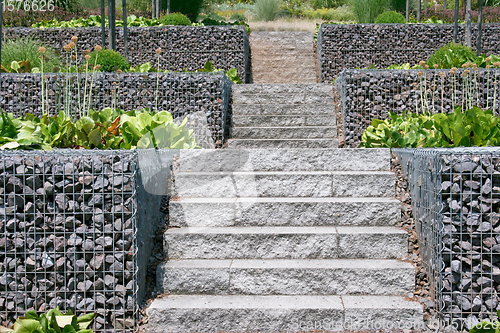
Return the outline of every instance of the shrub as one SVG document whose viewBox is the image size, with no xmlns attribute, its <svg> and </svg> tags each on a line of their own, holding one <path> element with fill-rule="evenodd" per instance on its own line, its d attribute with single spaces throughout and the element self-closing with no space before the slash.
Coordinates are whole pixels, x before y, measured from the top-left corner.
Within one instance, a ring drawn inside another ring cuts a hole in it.
<svg viewBox="0 0 500 333">
<path fill-rule="evenodd" d="M 406 23 L 406 21 L 405 17 L 401 14 L 395 11 L 386 11 L 378 16 L 375 21 L 375 23 Z"/>
<path fill-rule="evenodd" d="M 314 9 L 327 8 L 336 8 L 342 6 L 346 4 L 346 1 L 344 0 L 314 0 L 313 7 Z"/>
<path fill-rule="evenodd" d="M 456 44 L 454 42 L 450 42 L 437 50 L 428 58 L 427 64 L 432 68 L 436 63 L 438 66 L 438 68 L 450 69 L 453 67 L 459 67 L 463 64 L 470 62 L 475 62 L 477 58 L 476 54 L 471 48 L 461 44 L 460 43 Z"/>
<path fill-rule="evenodd" d="M 15 40 L 6 40 L 2 46 L 2 66 L 9 67 L 13 60 L 19 62 L 27 60 L 29 61 L 32 67 L 40 67 L 41 65 L 40 54 L 38 50 L 42 45 L 46 48 L 45 55 L 44 67 L 46 71 L 52 71 L 54 67 L 60 68 L 61 63 L 59 58 L 51 47 L 45 46 L 40 42 L 31 38 L 23 38 Z"/>
<path fill-rule="evenodd" d="M 352 7 L 358 23 L 374 23 L 377 16 L 384 12 L 389 6 L 389 0 L 351 0 Z"/>
<path fill-rule="evenodd" d="M 174 13 L 166 15 L 160 17 L 160 22 L 165 25 L 180 25 L 184 26 L 191 25 L 191 22 L 188 17 L 180 13 Z"/>
<path fill-rule="evenodd" d="M 91 57 L 89 63 L 93 65 L 95 63 L 101 65 L 101 71 L 106 72 L 113 72 L 118 70 L 127 71 L 130 67 L 130 65 L 126 59 L 119 53 L 113 50 L 105 49 L 104 48 L 98 52 L 96 51 L 92 52 Z"/>
<path fill-rule="evenodd" d="M 197 21 L 198 15 L 200 12 L 203 5 L 203 0 L 170 0 L 170 12 L 177 12 L 181 13 L 185 15 L 193 22 Z M 167 1 L 163 1 L 163 9 L 166 10 L 166 5 Z"/>
<path fill-rule="evenodd" d="M 243 22 L 247 22 L 248 20 L 245 15 L 237 13 L 235 13 L 231 15 L 230 20 L 234 21 Z"/>
<path fill-rule="evenodd" d="M 256 0 L 254 4 L 253 11 L 255 15 L 258 20 L 267 21 L 271 21 L 275 20 L 277 16 L 280 11 L 280 9 L 282 2 L 281 0 Z"/>
</svg>

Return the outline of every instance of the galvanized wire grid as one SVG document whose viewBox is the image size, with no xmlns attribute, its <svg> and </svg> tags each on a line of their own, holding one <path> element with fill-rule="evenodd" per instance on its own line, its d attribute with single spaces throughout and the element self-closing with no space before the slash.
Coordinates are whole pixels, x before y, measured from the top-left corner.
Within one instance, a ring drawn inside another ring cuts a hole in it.
<svg viewBox="0 0 500 333">
<path fill-rule="evenodd" d="M 320 28 L 318 35 L 318 57 L 320 68 L 320 76 L 321 82 L 329 82 L 339 75 L 342 70 L 367 67 L 373 65 L 377 68 L 385 68 L 391 65 L 409 63 L 413 66 L 422 60 L 426 61 L 432 53 L 440 47 L 453 40 L 454 24 L 347 24 L 343 25 L 335 24 L 323 24 Z M 499 54 L 500 46 L 497 39 L 500 32 L 500 24 L 483 24 L 482 53 L 487 54 Z M 458 28 L 458 41 L 465 44 L 465 24 L 460 24 Z M 476 45 L 477 24 L 472 26 L 472 43 L 474 49 Z"/>
<path fill-rule="evenodd" d="M 162 27 L 128 27 L 128 44 L 127 57 L 131 65 L 135 66 L 150 62 L 152 66 L 163 70 L 178 71 L 186 70 L 194 71 L 202 68 L 207 61 L 211 61 L 217 68 L 224 70 L 236 68 L 240 77 L 244 81 L 251 79 L 247 70 L 250 60 L 250 55 L 248 35 L 244 26 L 166 26 Z M 80 56 L 84 50 L 93 50 L 96 45 L 102 44 L 100 28 L 94 27 L 87 28 L 42 29 L 16 28 L 5 28 L 5 38 L 18 38 L 22 36 L 31 36 L 42 41 L 60 51 L 64 56 L 63 46 L 71 41 L 71 37 L 75 35 L 79 38 L 76 44 Z M 123 36 L 123 28 L 118 27 L 116 31 L 117 37 L 117 51 L 125 56 Z M 159 48 L 161 49 L 160 62 L 158 67 L 158 56 L 155 51 Z M 108 44 L 109 39 L 108 28 L 106 28 L 106 39 Z M 80 61 L 83 57 L 77 56 Z"/>
<path fill-rule="evenodd" d="M 387 119 L 390 111 L 400 115 L 407 112 L 419 113 L 426 112 L 436 113 L 441 112 L 449 113 L 453 111 L 455 106 L 461 106 L 465 109 L 472 105 L 494 110 L 496 114 L 500 114 L 500 69 L 480 69 L 474 70 L 470 67 L 464 77 L 465 69 L 459 69 L 454 73 L 450 70 L 344 70 L 334 82 L 339 92 L 346 144 L 350 147 L 357 147 L 361 141 L 362 134 L 367 127 L 371 125 L 372 119 Z"/>
<path fill-rule="evenodd" d="M 2 325 L 8 326 L 28 309 L 43 312 L 58 305 L 62 310 L 71 309 L 79 315 L 90 312 L 97 312 L 93 327 L 97 332 L 133 332 L 137 324 L 137 250 L 137 153 L 125 151 L 82 151 L 61 150 L 48 152 L 0 152 L 0 229 L 2 233 L 0 240 L 0 317 Z"/>
<path fill-rule="evenodd" d="M 423 260 L 427 268 L 442 326 L 452 326 L 458 329 L 467 329 L 484 318 L 496 319 L 499 306 L 500 278 L 500 148 L 458 148 L 456 149 L 441 149 L 393 150 L 397 154 L 405 154 L 410 155 L 409 179 L 413 210 Z"/>
<path fill-rule="evenodd" d="M 18 115 L 30 113 L 40 116 L 44 113 L 54 114 L 64 110 L 76 119 L 90 109 L 101 110 L 106 107 L 119 108 L 127 111 L 136 109 L 149 108 L 153 110 L 166 110 L 181 121 L 186 116 L 191 115 L 189 126 L 210 132 L 200 137 L 199 130 L 195 132 L 200 138 L 201 145 L 205 148 L 221 147 L 228 137 L 224 135 L 227 124 L 232 83 L 226 76 L 220 73 L 118 73 L 76 74 L 45 74 L 44 95 L 42 100 L 41 74 L 2 74 L 0 78 L 3 89 L 0 92 L 0 109 Z"/>
</svg>

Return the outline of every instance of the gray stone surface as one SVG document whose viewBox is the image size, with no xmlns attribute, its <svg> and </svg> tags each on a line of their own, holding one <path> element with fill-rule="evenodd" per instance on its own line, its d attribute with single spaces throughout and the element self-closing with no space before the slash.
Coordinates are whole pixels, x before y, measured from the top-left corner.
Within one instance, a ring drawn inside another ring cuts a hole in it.
<svg viewBox="0 0 500 333">
<path fill-rule="evenodd" d="M 325 97 L 331 97 L 333 90 L 333 85 L 329 83 L 321 84 L 310 84 L 300 83 L 296 84 L 292 83 L 282 84 L 267 84 L 264 83 L 260 84 L 254 84 L 238 85 L 234 85 L 232 89 L 235 94 L 248 95 L 270 94 L 274 95 L 285 94 L 311 94 L 320 96 Z"/>
<path fill-rule="evenodd" d="M 325 225 L 368 226 L 389 226 L 394 225 L 399 221 L 400 213 L 400 203 L 397 199 L 381 198 L 236 198 L 182 198 L 178 200 L 170 202 L 170 225 L 175 226 L 203 227 L 232 226 L 317 226 Z"/>
<path fill-rule="evenodd" d="M 251 104 L 249 105 L 258 104 L 307 104 L 311 103 L 326 104 L 334 104 L 333 95 L 333 91 L 329 94 L 317 94 L 313 92 L 311 93 L 304 92 L 300 93 L 289 93 L 275 94 L 263 92 L 258 94 L 244 94 L 234 93 L 233 100 L 233 104 Z"/>
<path fill-rule="evenodd" d="M 399 297 L 374 296 L 370 297 L 356 296 L 212 296 L 187 295 L 179 296 L 173 295 L 160 300 L 155 300 L 148 311 L 149 317 L 149 331 L 162 333 L 183 331 L 196 332 L 270 332 L 316 330 L 335 331 L 350 327 L 351 319 L 359 319 L 377 310 L 377 320 L 387 322 L 397 322 L 412 328 L 422 323 L 422 309 L 419 303 L 407 301 Z M 362 304 L 363 308 L 355 308 L 356 304 Z M 348 305 L 343 304 L 344 298 Z M 346 315 L 349 321 L 344 320 Z"/>
<path fill-rule="evenodd" d="M 275 126 L 336 126 L 336 118 L 330 116 L 312 115 L 303 115 L 292 117 L 288 115 L 263 116 L 259 115 L 250 115 L 248 116 L 242 116 L 234 117 L 233 126 L 238 127 L 256 127 L 261 126 L 264 124 L 271 124 Z"/>
<path fill-rule="evenodd" d="M 324 103 L 304 104 L 259 104 L 255 105 L 247 104 L 233 104 L 233 115 L 237 116 L 244 115 L 283 115 L 287 116 L 316 115 L 334 115 L 334 104 L 325 102 Z"/>
<path fill-rule="evenodd" d="M 342 171 L 390 171 L 390 149 L 344 149 L 254 149 L 210 150 L 183 150 L 179 151 L 178 163 L 176 171 L 204 172 L 219 171 Z"/>
<path fill-rule="evenodd" d="M 405 232 L 397 228 L 389 227 L 331 227 L 323 226 L 321 227 L 197 227 L 174 229 L 167 230 L 164 235 L 165 248 L 168 248 L 168 257 L 172 259 L 275 259 L 314 259 L 359 258 L 384 259 L 400 258 L 404 256 L 407 250 L 407 236 Z"/>
<path fill-rule="evenodd" d="M 313 126 L 283 127 L 276 127 L 233 127 L 233 137 L 236 137 L 240 139 L 266 139 L 270 140 L 276 138 L 280 138 L 281 140 L 290 139 L 317 139 L 328 138 L 335 139 L 337 136 L 337 128 L 334 126 L 330 127 L 326 126 Z"/>
<path fill-rule="evenodd" d="M 161 293 L 176 294 L 220 294 L 285 295 L 343 295 L 354 294 L 391 295 L 409 293 L 414 287 L 414 269 L 411 264 L 392 260 L 307 260 L 189 260 L 169 261 L 158 266 L 158 276 L 162 278 L 157 284 L 163 288 Z"/>
<path fill-rule="evenodd" d="M 250 38 L 250 42 L 252 51 L 252 60 L 253 82 L 258 83 L 317 83 L 317 71 L 313 45 L 313 33 L 309 32 L 275 31 L 253 31 Z"/>
<path fill-rule="evenodd" d="M 188 172 L 178 173 L 175 177 L 177 196 L 182 197 L 296 197 L 336 197 L 340 196 L 349 197 L 372 197 L 376 196 L 393 197 L 395 189 L 395 178 L 393 173 L 380 171 L 367 172 L 359 171 L 287 171 L 283 172 L 217 172 L 208 173 L 198 172 Z"/>
<path fill-rule="evenodd" d="M 229 139 L 228 142 L 228 148 L 239 149 L 258 149 L 263 147 L 272 148 L 278 148 L 282 149 L 297 148 L 297 149 L 304 148 L 310 148 L 314 149 L 321 148 L 338 148 L 338 139 L 281 139 L 274 140 L 268 139 Z"/>
</svg>

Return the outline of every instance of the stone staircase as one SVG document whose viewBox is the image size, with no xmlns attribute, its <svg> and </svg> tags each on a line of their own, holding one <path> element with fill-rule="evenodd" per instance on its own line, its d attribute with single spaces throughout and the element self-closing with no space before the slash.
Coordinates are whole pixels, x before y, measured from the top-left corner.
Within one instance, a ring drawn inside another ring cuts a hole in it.
<svg viewBox="0 0 500 333">
<path fill-rule="evenodd" d="M 318 74 L 315 55 L 313 45 L 313 32 L 273 31 L 253 31 L 250 37 L 251 50 L 252 54 L 252 75 L 254 83 L 314 83 L 318 82 Z"/>
<path fill-rule="evenodd" d="M 395 176 L 390 170 L 390 151 L 385 149 L 227 149 L 223 150 L 181 150 L 176 160 L 174 175 L 176 192 L 170 203 L 170 228 L 165 232 L 164 241 L 169 260 L 158 267 L 157 282 L 165 296 L 154 301 L 148 309 L 150 332 L 291 332 L 312 330 L 375 329 L 377 324 L 408 328 L 423 323 L 422 306 L 403 297 L 414 290 L 415 271 L 411 264 L 400 260 L 407 252 L 407 234 L 395 226 L 400 218 L 400 203 L 395 198 Z"/>
<path fill-rule="evenodd" d="M 334 108 L 332 84 L 252 84 L 250 85 L 233 85 L 233 121 L 232 138 L 228 142 L 228 147 L 234 148 L 338 148 L 336 119 Z"/>
</svg>

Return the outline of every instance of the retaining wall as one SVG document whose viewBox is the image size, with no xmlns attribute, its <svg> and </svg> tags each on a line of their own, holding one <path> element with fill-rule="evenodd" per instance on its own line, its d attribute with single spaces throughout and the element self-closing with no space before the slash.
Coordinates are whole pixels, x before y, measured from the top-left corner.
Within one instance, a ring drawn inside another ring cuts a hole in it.
<svg viewBox="0 0 500 333">
<path fill-rule="evenodd" d="M 319 62 L 321 82 L 331 82 L 344 69 L 351 69 L 368 67 L 372 64 L 379 68 L 385 68 L 393 64 L 400 64 L 409 63 L 413 66 L 422 60 L 427 60 L 430 55 L 440 47 L 452 41 L 454 28 L 453 24 L 357 24 L 339 25 L 323 24 L 320 28 L 317 41 L 317 53 Z M 491 54 L 500 54 L 500 24 L 483 24 L 482 53 Z M 464 26 L 462 23 L 459 27 L 459 42 L 465 42 Z M 477 25 L 473 25 L 473 32 L 472 45 L 476 46 Z"/>
<path fill-rule="evenodd" d="M 50 114 L 57 113 L 66 106 L 77 114 L 85 96 L 87 103 L 90 97 L 90 109 L 101 109 L 105 107 L 116 107 L 125 110 L 141 109 L 146 107 L 154 110 L 158 101 L 158 110 L 165 110 L 171 112 L 174 117 L 181 117 L 192 114 L 205 115 L 207 120 L 190 121 L 191 128 L 199 123 L 210 128 L 212 137 L 210 145 L 204 148 L 221 147 L 228 137 L 229 125 L 231 118 L 231 87 L 232 83 L 224 74 L 196 73 L 192 74 L 176 73 L 97 73 L 94 79 L 89 75 L 86 79 L 85 74 L 46 74 L 45 86 L 44 111 Z M 1 82 L 0 99 L 0 109 L 6 112 L 11 112 L 17 115 L 32 113 L 38 116 L 42 116 L 42 82 L 40 74 L 2 74 L 0 78 Z"/>
<path fill-rule="evenodd" d="M 340 105 L 342 114 L 346 147 L 358 147 L 364 130 L 371 125 L 372 119 L 388 119 L 389 111 L 400 114 L 405 111 L 418 112 L 429 109 L 433 112 L 451 112 L 458 105 L 462 105 L 465 95 L 471 95 L 475 105 L 485 108 L 492 109 L 495 103 L 495 113 L 500 114 L 500 89 L 498 85 L 500 78 L 500 70 L 485 70 L 481 69 L 470 74 L 464 79 L 462 69 L 453 75 L 447 70 L 429 70 L 425 71 L 413 70 L 344 70 L 334 82 L 340 97 Z M 438 73 L 444 73 L 443 79 Z M 473 89 L 474 93 L 466 93 Z M 424 101 L 424 106 L 422 109 L 422 101 Z"/>
<path fill-rule="evenodd" d="M 193 71 L 202 68 L 207 61 L 211 61 L 215 67 L 225 70 L 236 68 L 243 82 L 251 82 L 250 51 L 249 38 L 244 26 L 167 26 L 163 27 L 128 27 L 128 59 L 131 65 L 136 66 L 149 61 L 156 69 L 159 56 L 154 51 L 161 47 L 160 66 L 161 70 L 180 71 L 184 70 Z M 93 50 L 95 45 L 102 45 L 101 28 L 95 27 L 88 28 L 49 28 L 45 29 L 25 28 L 3 28 L 4 38 L 11 39 L 28 36 L 38 39 L 64 54 L 63 46 L 71 41 L 72 36 L 78 36 L 77 48 L 81 52 L 88 49 Z M 117 35 L 117 50 L 124 55 L 123 28 L 117 27 L 116 31 Z M 106 37 L 109 31 L 106 27 Z"/>
<path fill-rule="evenodd" d="M 2 233 L 0 237 L 0 323 L 6 327 L 29 308 L 43 312 L 58 305 L 62 309 L 73 309 L 78 314 L 97 312 L 93 328 L 99 332 L 134 332 L 138 323 L 138 303 L 144 295 L 145 279 L 152 244 L 151 239 L 163 214 L 160 210 L 162 197 L 166 194 L 166 186 L 160 186 L 168 178 L 171 162 L 171 152 L 150 150 L 140 151 L 56 150 L 50 152 L 36 151 L 1 152 L 0 157 L 0 229 Z M 158 170 L 150 170 L 152 163 Z"/>
<path fill-rule="evenodd" d="M 428 272 L 436 309 L 439 313 L 442 325 L 452 325 L 460 330 L 465 329 L 485 318 L 497 319 L 496 311 L 499 309 L 500 273 L 500 148 L 486 148 L 422 149 L 393 149 L 393 153 L 398 157 L 409 180 L 413 214 L 416 225 L 421 255 Z"/>
</svg>

